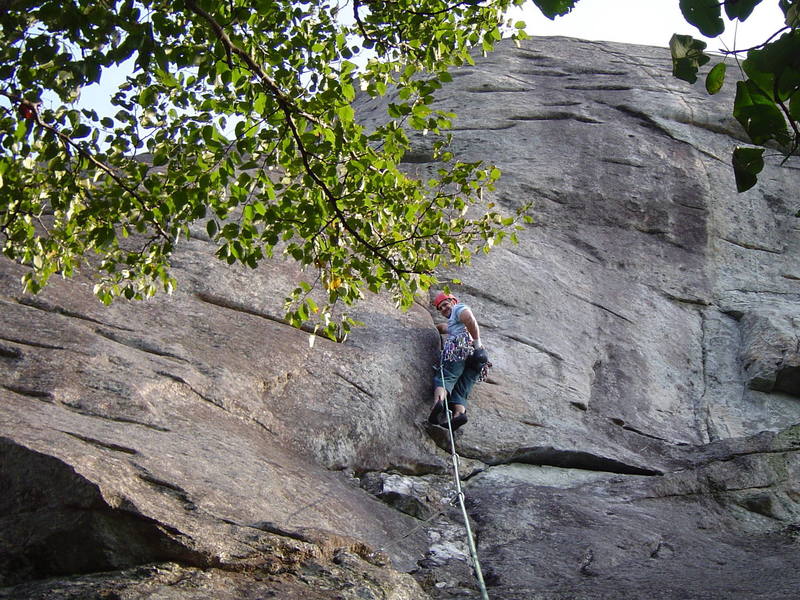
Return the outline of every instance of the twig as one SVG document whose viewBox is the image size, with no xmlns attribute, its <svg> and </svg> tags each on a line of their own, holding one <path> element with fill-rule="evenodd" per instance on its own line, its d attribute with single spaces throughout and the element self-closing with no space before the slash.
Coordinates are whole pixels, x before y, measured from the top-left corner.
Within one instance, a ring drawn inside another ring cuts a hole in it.
<svg viewBox="0 0 800 600">
<path fill-rule="evenodd" d="M 721 50 L 721 53 L 726 56 L 733 55 L 737 55 L 741 53 L 745 53 L 754 50 L 761 49 L 778 35 L 783 32 L 791 29 L 790 27 L 786 26 L 773 33 L 768 39 L 762 43 L 745 49 L 729 50 Z"/>
</svg>

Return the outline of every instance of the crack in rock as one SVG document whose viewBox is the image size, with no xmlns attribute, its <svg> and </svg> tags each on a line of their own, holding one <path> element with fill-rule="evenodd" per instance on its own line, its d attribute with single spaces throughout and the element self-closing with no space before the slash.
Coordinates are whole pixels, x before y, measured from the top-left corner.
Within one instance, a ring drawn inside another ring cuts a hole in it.
<svg viewBox="0 0 800 600">
<path fill-rule="evenodd" d="M 647 438 L 670 444 L 676 443 L 670 440 L 646 433 L 635 428 L 629 425 L 622 419 L 613 417 L 608 419 L 614 424 L 622 428 L 622 429 Z M 684 443 L 678 442 L 677 445 L 687 445 Z"/>
<path fill-rule="evenodd" d="M 4 345 L 0 345 L 0 357 L 14 360 L 18 360 L 24 357 L 20 349 L 8 347 Z"/>
<path fill-rule="evenodd" d="M 532 348 L 557 360 L 563 363 L 564 358 L 556 352 L 550 350 L 538 343 L 524 337 L 512 334 L 501 334 L 506 338 L 517 342 Z"/>
<path fill-rule="evenodd" d="M 154 476 L 148 471 L 142 467 L 138 466 L 139 471 L 137 475 L 141 480 L 177 499 L 183 506 L 185 510 L 196 510 L 197 506 L 190 498 L 188 492 L 180 486 L 174 483 L 159 478 Z"/>
<path fill-rule="evenodd" d="M 66 347 L 58 345 L 44 343 L 21 339 L 22 338 L 0 336 L 0 339 L 9 342 L 21 345 L 37 348 L 57 350 L 65 350 Z"/>
<path fill-rule="evenodd" d="M 340 372 L 336 372 L 335 375 L 344 381 L 351 386 L 358 390 L 365 395 L 374 400 L 377 399 L 375 395 L 363 386 L 347 377 Z"/>
<path fill-rule="evenodd" d="M 131 455 L 135 455 L 139 454 L 138 450 L 117 444 L 100 440 L 87 436 L 82 435 L 71 431 L 59 430 L 63 433 L 70 436 L 97 447 L 111 450 L 116 452 L 120 452 Z"/>
<path fill-rule="evenodd" d="M 598 303 L 582 297 L 574 293 L 567 291 L 569 295 L 609 313 L 612 315 L 629 323 L 634 324 L 634 322 L 630 319 Z"/>
<path fill-rule="evenodd" d="M 54 397 L 53 393 L 49 391 L 37 390 L 32 388 L 28 388 L 20 386 L 3 384 L 2 387 L 7 390 L 16 394 L 52 403 L 54 401 Z"/>
<path fill-rule="evenodd" d="M 514 115 L 507 117 L 508 120 L 515 121 L 550 121 L 573 120 L 584 123 L 595 124 L 603 124 L 604 122 L 593 118 L 577 114 L 564 112 L 553 112 L 553 113 L 534 115 Z"/>
<path fill-rule="evenodd" d="M 772 248 L 738 240 L 736 240 L 726 237 L 720 237 L 721 240 L 731 244 L 748 250 L 752 250 L 776 254 L 784 254 L 785 250 Z"/>
<path fill-rule="evenodd" d="M 195 295 L 198 299 L 204 302 L 218 307 L 235 311 L 265 319 L 293 329 L 296 329 L 283 318 L 269 313 L 253 309 L 246 305 L 232 301 L 232 300 L 207 293 L 202 292 Z M 308 333 L 317 333 L 313 327 L 304 323 L 298 328 Z"/>
<path fill-rule="evenodd" d="M 171 432 L 169 428 L 158 425 L 120 416 L 109 416 L 78 408 L 70 404 L 61 402 L 61 405 L 72 412 L 87 417 L 100 419 L 116 423 L 128 424 L 140 426 L 159 432 Z"/>
<path fill-rule="evenodd" d="M 133 331 L 133 329 L 103 322 L 83 314 L 58 306 L 47 303 L 39 298 L 24 298 L 19 300 L 19 304 L 32 308 L 43 311 L 81 320 L 98 325 L 115 328 L 124 331 Z"/>
<path fill-rule="evenodd" d="M 493 465 L 517 463 L 554 466 L 564 468 L 569 468 L 632 475 L 659 476 L 664 474 L 658 470 L 624 463 L 615 459 L 598 456 L 585 451 L 565 450 L 556 449 L 550 446 L 538 447 L 521 448 L 514 452 L 508 459 L 488 462 Z"/>
<path fill-rule="evenodd" d="M 111 331 L 96 328 L 95 333 L 100 336 L 118 344 L 125 346 L 150 354 L 179 361 L 189 364 L 189 360 L 172 352 L 162 349 L 143 339 L 127 339 L 122 337 Z"/>
</svg>

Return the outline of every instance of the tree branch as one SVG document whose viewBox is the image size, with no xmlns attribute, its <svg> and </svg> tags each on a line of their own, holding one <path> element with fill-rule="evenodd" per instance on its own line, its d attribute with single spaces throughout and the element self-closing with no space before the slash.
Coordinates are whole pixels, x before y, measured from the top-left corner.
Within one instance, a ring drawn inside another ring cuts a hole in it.
<svg viewBox="0 0 800 600">
<path fill-rule="evenodd" d="M 41 118 L 38 105 L 16 95 L 0 90 L 0 94 L 5 96 L 17 104 L 20 109 L 25 111 L 25 117 L 60 140 L 63 145 L 76 151 L 93 165 L 107 174 L 120 188 L 138 201 L 141 206 L 147 207 L 147 202 L 142 199 L 137 192 L 126 183 L 112 168 L 96 158 L 91 152 L 68 136 L 54 127 L 44 122 Z M 165 240 L 170 241 L 170 237 L 158 222 L 154 220 L 150 222 L 158 232 Z"/>
<path fill-rule="evenodd" d="M 232 54 L 238 56 L 259 79 L 273 96 L 284 111 L 288 113 L 295 113 L 314 123 L 319 123 L 314 116 L 300 110 L 292 100 L 284 94 L 280 87 L 254 59 L 251 55 L 241 48 L 234 44 L 223 28 L 212 15 L 198 6 L 194 0 L 185 0 L 186 7 L 209 24 L 218 40 L 223 44 L 230 63 Z"/>
<path fill-rule="evenodd" d="M 358 28 L 365 40 L 372 41 L 376 41 L 373 37 L 366 32 L 366 28 L 361 17 L 360 13 L 360 9 L 362 4 L 361 0 L 354 0 L 353 5 L 353 11 L 354 19 L 358 27 Z"/>
<path fill-rule="evenodd" d="M 219 23 L 207 12 L 198 6 L 194 0 L 184 0 L 187 8 L 206 21 L 213 30 L 217 38 L 223 45 L 228 53 L 238 56 L 257 76 L 277 101 L 286 115 L 286 121 L 292 136 L 297 146 L 306 172 L 322 191 L 340 223 L 353 237 L 357 241 L 383 262 L 393 271 L 399 274 L 406 273 L 414 273 L 414 271 L 402 268 L 397 265 L 376 246 L 372 244 L 347 223 L 346 218 L 338 204 L 336 196 L 319 176 L 312 169 L 309 158 L 310 153 L 306 148 L 298 131 L 292 115 L 296 114 L 318 125 L 318 120 L 313 116 L 301 111 L 290 98 L 286 96 L 277 84 L 256 62 L 252 56 L 234 44 Z"/>
<path fill-rule="evenodd" d="M 305 168 L 307 173 L 315 182 L 320 187 L 341 224 L 353 237 L 357 241 L 361 244 L 377 257 L 393 271 L 398 274 L 402 274 L 415 273 L 415 271 L 402 268 L 397 265 L 387 256 L 380 251 L 380 248 L 370 243 L 353 228 L 347 223 L 346 218 L 338 204 L 336 196 L 319 176 L 312 170 L 308 157 L 308 153 L 305 148 L 291 116 L 287 114 L 287 122 L 299 151 Z"/>
<path fill-rule="evenodd" d="M 773 90 L 775 101 L 782 111 L 794 133 L 794 135 L 790 150 L 783 162 L 785 163 L 788 158 L 797 151 L 800 140 L 800 130 L 795 119 L 793 119 L 789 109 L 781 99 L 780 101 L 779 89 L 780 73 L 775 79 Z M 797 93 L 796 89 L 793 93 Z"/>
</svg>

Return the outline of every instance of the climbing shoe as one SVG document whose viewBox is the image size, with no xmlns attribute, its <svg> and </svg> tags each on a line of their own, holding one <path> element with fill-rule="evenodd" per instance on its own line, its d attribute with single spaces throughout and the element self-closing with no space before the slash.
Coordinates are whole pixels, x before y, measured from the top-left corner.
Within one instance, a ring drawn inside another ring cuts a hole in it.
<svg viewBox="0 0 800 600">
<path fill-rule="evenodd" d="M 451 419 L 451 424 L 453 431 L 457 430 L 459 428 L 463 425 L 467 423 L 468 419 L 466 413 L 462 413 Z"/>
<path fill-rule="evenodd" d="M 437 402 L 433 408 L 428 418 L 428 423 L 435 425 L 441 425 L 442 420 L 443 416 L 443 402 Z"/>
</svg>

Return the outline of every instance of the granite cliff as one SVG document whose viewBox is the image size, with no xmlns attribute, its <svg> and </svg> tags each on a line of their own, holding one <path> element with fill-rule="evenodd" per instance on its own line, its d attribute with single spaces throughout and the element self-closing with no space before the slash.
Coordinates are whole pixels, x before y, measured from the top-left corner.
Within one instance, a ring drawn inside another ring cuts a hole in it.
<svg viewBox="0 0 800 600">
<path fill-rule="evenodd" d="M 800 238 L 797 165 L 768 164 L 756 189 L 737 195 L 728 155 L 744 134 L 729 114 L 732 86 L 714 98 L 671 77 L 667 49 L 557 38 L 501 44 L 497 52 L 453 73 L 454 81 L 440 93 L 439 106 L 458 112 L 454 146 L 467 160 L 489 159 L 505 172 L 492 201 L 510 210 L 533 199 L 536 222 L 522 233 L 519 245 L 499 248 L 460 274 L 456 293 L 476 311 L 494 367 L 489 381 L 474 390 L 467 424 L 457 438 L 468 505 L 492 599 L 795 599 L 800 583 Z M 282 299 L 297 277 L 293 264 L 278 261 L 251 272 L 214 261 L 209 241 L 200 236 L 181 247 L 175 262 L 181 289 L 169 297 L 105 307 L 92 298 L 89 278 L 55 282 L 38 297 L 19 292 L 20 267 L 3 259 L 0 269 L 0 598 L 61 599 L 328 598 L 435 599 L 476 597 L 458 512 L 450 503 L 449 457 L 424 429 L 438 339 L 426 298 L 403 314 L 382 297 L 368 297 L 355 312 L 364 325 L 343 344 L 316 339 L 281 323 Z M 425 173 L 429 140 L 420 136 L 407 168 Z M 377 100 L 362 102 L 365 122 L 384 114 Z"/>
</svg>

